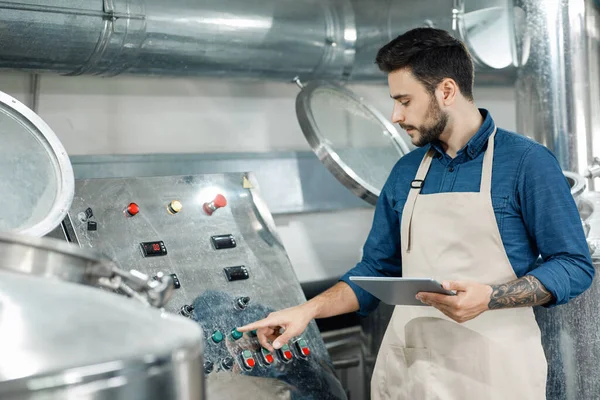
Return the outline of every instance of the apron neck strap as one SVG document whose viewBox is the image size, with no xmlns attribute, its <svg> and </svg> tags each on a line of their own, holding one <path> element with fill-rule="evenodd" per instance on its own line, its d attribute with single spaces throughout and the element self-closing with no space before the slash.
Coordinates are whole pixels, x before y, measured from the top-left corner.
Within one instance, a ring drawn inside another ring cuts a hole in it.
<svg viewBox="0 0 600 400">
<path fill-rule="evenodd" d="M 488 140 L 488 145 L 484 155 L 480 187 L 480 193 L 491 193 L 491 185 L 492 171 L 494 148 L 494 140 L 497 129 L 494 126 L 494 130 Z"/>
</svg>

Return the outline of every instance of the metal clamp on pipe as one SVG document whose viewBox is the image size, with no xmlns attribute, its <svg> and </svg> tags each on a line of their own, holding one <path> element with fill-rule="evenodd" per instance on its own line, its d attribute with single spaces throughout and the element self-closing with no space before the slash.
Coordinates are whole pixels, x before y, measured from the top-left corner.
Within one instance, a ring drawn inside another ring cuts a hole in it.
<svg viewBox="0 0 600 400">
<path fill-rule="evenodd" d="M 594 157 L 592 164 L 588 166 L 588 167 L 584 173 L 584 177 L 590 179 L 600 177 L 600 158 L 598 157 Z"/>
<path fill-rule="evenodd" d="M 133 297 L 153 307 L 160 308 L 167 304 L 171 297 L 175 288 L 173 277 L 159 272 L 152 278 L 136 270 L 124 271 L 115 266 L 112 270 L 113 275 L 108 279 L 99 279 L 98 283 L 102 286 L 108 287 L 112 289 L 118 289 L 128 296 Z"/>
</svg>

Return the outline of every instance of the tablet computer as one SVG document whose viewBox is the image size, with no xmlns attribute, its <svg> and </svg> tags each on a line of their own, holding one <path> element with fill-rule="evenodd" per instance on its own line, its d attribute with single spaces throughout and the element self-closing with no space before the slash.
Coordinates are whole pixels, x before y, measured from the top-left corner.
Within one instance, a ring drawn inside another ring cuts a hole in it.
<svg viewBox="0 0 600 400">
<path fill-rule="evenodd" d="M 430 278 L 411 278 L 389 277 L 373 277 L 351 276 L 349 279 L 360 287 L 364 289 L 385 303 L 393 305 L 428 306 L 415 298 L 416 294 L 420 292 L 430 292 L 448 295 L 456 295 L 456 291 L 450 291 L 443 288 L 440 282 Z"/>
</svg>

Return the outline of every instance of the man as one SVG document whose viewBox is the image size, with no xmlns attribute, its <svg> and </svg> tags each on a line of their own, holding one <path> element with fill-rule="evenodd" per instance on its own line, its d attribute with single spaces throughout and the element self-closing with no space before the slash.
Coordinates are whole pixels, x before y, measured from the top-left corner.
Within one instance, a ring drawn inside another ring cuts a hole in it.
<svg viewBox="0 0 600 400">
<path fill-rule="evenodd" d="M 442 281 L 444 288 L 457 291 L 456 296 L 420 292 L 416 297 L 430 307 L 396 307 L 381 346 L 372 379 L 372 399 L 545 399 L 547 365 L 532 307 L 538 305 L 549 307 L 566 303 L 591 286 L 594 270 L 578 212 L 568 184 L 555 158 L 548 149 L 523 136 L 497 128 L 489 112 L 476 107 L 473 101 L 473 62 L 465 46 L 446 32 L 431 28 L 418 28 L 399 36 L 381 49 L 376 60 L 380 69 L 388 74 L 389 89 L 394 102 L 392 120 L 404 129 L 418 148 L 401 158 L 393 169 L 378 199 L 371 231 L 364 247 L 362 260 L 329 290 L 301 305 L 272 313 L 267 318 L 238 329 L 242 331 L 257 329 L 260 342 L 271 351 L 303 332 L 312 318 L 323 318 L 354 311 L 364 316 L 377 307 L 378 300 L 349 280 L 349 276 L 384 276 L 429 277 Z"/>
</svg>

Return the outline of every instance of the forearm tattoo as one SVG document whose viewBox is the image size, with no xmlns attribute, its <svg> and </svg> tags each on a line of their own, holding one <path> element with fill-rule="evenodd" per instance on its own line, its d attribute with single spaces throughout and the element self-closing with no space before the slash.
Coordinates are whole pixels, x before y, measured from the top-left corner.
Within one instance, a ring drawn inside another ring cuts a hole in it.
<svg viewBox="0 0 600 400">
<path fill-rule="evenodd" d="M 553 297 L 537 278 L 529 275 L 505 284 L 495 285 L 491 285 L 493 291 L 488 305 L 489 309 L 495 309 L 541 305 L 550 302 Z"/>
</svg>

